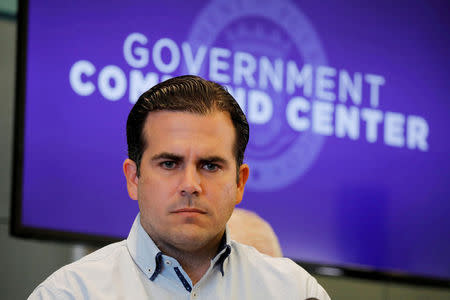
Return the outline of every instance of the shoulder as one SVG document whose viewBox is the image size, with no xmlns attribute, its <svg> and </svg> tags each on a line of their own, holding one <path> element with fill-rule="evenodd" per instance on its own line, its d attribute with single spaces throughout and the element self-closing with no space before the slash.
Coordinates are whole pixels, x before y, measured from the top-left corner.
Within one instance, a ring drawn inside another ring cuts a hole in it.
<svg viewBox="0 0 450 300">
<path fill-rule="evenodd" d="M 93 252 L 70 264 L 65 267 L 72 268 L 82 267 L 86 265 L 98 263 L 102 263 L 102 262 L 117 258 L 125 253 L 128 253 L 127 247 L 126 240 L 110 244 Z"/>
<path fill-rule="evenodd" d="M 315 297 L 321 300 L 330 299 L 326 292 L 320 285 L 315 278 L 300 266 L 289 258 L 277 257 L 272 257 L 259 252 L 255 248 L 232 241 L 231 240 L 232 253 L 235 252 L 231 259 L 235 259 L 237 263 L 245 269 L 244 272 L 248 272 L 256 281 L 265 282 L 269 285 L 282 288 L 284 287 L 288 288 L 295 293 L 309 297 Z"/>
<path fill-rule="evenodd" d="M 126 241 L 120 241 L 106 246 L 80 259 L 57 270 L 36 288 L 28 299 L 64 299 L 75 295 L 84 296 L 84 293 L 90 289 L 90 285 L 102 285 L 102 281 L 108 281 L 108 274 L 113 274 L 114 270 L 125 264 L 132 260 L 128 252 L 126 245 Z"/>
<path fill-rule="evenodd" d="M 268 255 L 262 253 L 258 251 L 253 247 L 249 246 L 233 241 L 230 244 L 232 249 L 232 253 L 234 253 L 234 259 L 238 259 L 243 264 L 251 268 L 255 268 L 263 270 L 269 270 L 277 275 L 288 276 L 309 277 L 310 275 L 302 268 L 297 264 L 288 258 L 280 257 L 272 257 Z"/>
</svg>

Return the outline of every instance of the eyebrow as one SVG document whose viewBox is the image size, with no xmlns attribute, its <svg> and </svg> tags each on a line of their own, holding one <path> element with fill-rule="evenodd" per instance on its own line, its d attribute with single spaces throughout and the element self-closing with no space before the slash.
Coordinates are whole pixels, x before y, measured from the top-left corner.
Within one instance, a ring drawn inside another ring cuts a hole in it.
<svg viewBox="0 0 450 300">
<path fill-rule="evenodd" d="M 162 152 L 162 153 L 154 155 L 151 159 L 153 161 L 164 159 L 167 159 L 175 161 L 181 161 L 183 160 L 182 156 L 172 153 L 166 152 Z"/>
<path fill-rule="evenodd" d="M 219 156 L 212 156 L 208 157 L 202 158 L 198 161 L 201 163 L 219 163 L 223 165 L 228 165 L 228 161 L 223 158 Z"/>
</svg>

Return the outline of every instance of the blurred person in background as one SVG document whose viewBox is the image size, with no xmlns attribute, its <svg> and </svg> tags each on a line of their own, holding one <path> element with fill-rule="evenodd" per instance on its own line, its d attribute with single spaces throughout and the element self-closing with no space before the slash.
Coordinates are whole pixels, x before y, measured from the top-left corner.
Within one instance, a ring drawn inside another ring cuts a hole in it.
<svg viewBox="0 0 450 300">
<path fill-rule="evenodd" d="M 254 212 L 240 208 L 235 208 L 232 215 L 227 224 L 230 236 L 230 238 L 240 243 L 251 246 L 258 250 L 260 252 L 275 257 L 282 257 L 283 255 L 278 239 L 273 229 L 270 224 Z"/>
</svg>

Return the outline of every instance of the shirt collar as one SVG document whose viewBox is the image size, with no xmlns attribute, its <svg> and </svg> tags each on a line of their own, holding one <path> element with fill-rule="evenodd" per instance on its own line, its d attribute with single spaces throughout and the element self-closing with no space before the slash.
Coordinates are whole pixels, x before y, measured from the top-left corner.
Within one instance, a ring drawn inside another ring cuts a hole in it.
<svg viewBox="0 0 450 300">
<path fill-rule="evenodd" d="M 140 220 L 140 214 L 139 212 L 135 219 L 127 239 L 127 246 L 131 257 L 145 275 L 152 281 L 157 277 L 161 270 L 162 266 L 162 253 L 141 225 Z M 230 239 L 227 228 L 219 246 L 219 250 L 217 255 L 211 260 L 214 267 L 218 266 L 220 271 L 224 276 L 224 270 L 223 268 L 224 262 L 231 252 Z"/>
<path fill-rule="evenodd" d="M 218 254 L 213 258 L 212 262 L 214 265 L 214 267 L 219 267 L 220 273 L 221 271 L 222 276 L 224 276 L 224 267 L 223 269 L 224 262 L 231 252 L 231 247 L 229 244 L 230 238 L 228 233 L 229 231 L 227 225 L 225 232 L 224 236 L 223 236 L 219 246 Z"/>
<path fill-rule="evenodd" d="M 149 278 L 156 277 L 160 271 L 161 267 L 161 252 L 146 232 L 142 226 L 140 222 L 140 212 L 136 217 L 131 229 L 129 235 L 127 239 L 127 246 L 129 250 L 130 254 L 134 261 L 138 266 L 145 274 Z"/>
</svg>

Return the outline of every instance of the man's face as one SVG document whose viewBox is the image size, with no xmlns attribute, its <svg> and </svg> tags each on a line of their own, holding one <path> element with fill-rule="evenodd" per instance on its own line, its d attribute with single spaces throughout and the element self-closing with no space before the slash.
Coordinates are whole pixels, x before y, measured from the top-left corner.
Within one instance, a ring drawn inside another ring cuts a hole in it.
<svg viewBox="0 0 450 300">
<path fill-rule="evenodd" d="M 184 251 L 194 251 L 203 249 L 218 242 L 222 236 L 227 222 L 231 215 L 235 205 L 241 201 L 249 171 L 247 165 L 242 165 L 239 170 L 239 182 L 236 181 L 236 162 L 233 152 L 235 137 L 235 131 L 229 115 L 223 112 L 215 112 L 205 115 L 182 112 L 159 111 L 150 113 L 146 121 L 143 132 L 147 146 L 142 157 L 139 177 L 136 176 L 136 167 L 134 162 L 128 159 L 124 163 L 124 171 L 127 178 L 127 186 L 130 197 L 138 201 L 141 214 L 141 225 L 160 248 L 171 248 Z"/>
</svg>

